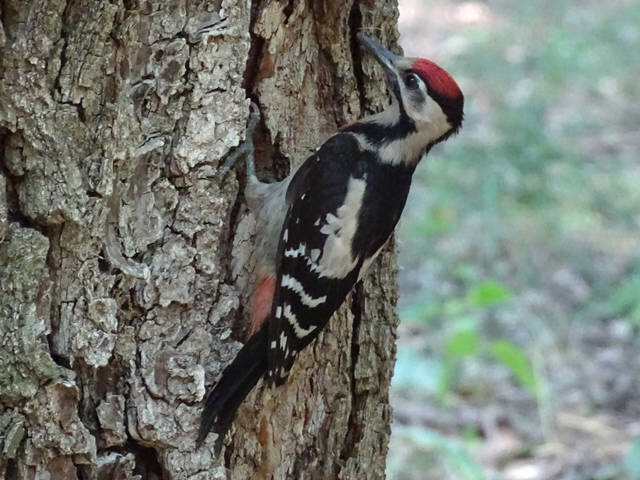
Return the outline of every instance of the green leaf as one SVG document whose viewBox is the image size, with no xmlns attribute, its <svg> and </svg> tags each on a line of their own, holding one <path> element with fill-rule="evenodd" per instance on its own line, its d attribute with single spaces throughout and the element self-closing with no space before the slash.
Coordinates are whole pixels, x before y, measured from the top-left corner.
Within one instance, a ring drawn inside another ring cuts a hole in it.
<svg viewBox="0 0 640 480">
<path fill-rule="evenodd" d="M 640 480 L 640 436 L 637 436 L 633 441 L 624 459 L 624 465 L 625 469 L 629 476 L 633 480 Z"/>
<path fill-rule="evenodd" d="M 497 282 L 489 280 L 476 285 L 470 294 L 470 299 L 473 305 L 482 308 L 505 302 L 511 297 L 511 292 L 503 285 Z"/>
<path fill-rule="evenodd" d="M 491 346 L 491 352 L 502 364 L 506 366 L 521 384 L 530 390 L 533 394 L 537 394 L 538 390 L 538 384 L 530 361 L 518 346 L 505 340 L 495 340 Z"/>
<path fill-rule="evenodd" d="M 462 328 L 455 331 L 449 339 L 447 343 L 447 350 L 448 354 L 454 357 L 460 357 L 474 355 L 478 349 L 478 342 L 477 335 L 474 329 L 470 328 Z"/>
<path fill-rule="evenodd" d="M 640 291 L 640 275 L 634 275 L 629 278 L 625 279 L 616 289 L 614 294 L 608 302 L 608 314 L 612 316 L 627 315 L 632 323 L 636 324 L 640 323 L 640 300 L 638 296 L 638 291 Z"/>
</svg>

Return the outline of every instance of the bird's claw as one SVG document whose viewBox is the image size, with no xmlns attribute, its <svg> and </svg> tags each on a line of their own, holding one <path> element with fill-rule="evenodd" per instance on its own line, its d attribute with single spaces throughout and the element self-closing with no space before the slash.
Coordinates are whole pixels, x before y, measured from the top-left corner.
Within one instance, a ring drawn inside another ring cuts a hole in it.
<svg viewBox="0 0 640 480">
<path fill-rule="evenodd" d="M 250 108 L 250 113 L 248 117 L 244 142 L 237 147 L 234 151 L 227 155 L 225 162 L 219 169 L 220 176 L 224 176 L 228 171 L 232 169 L 240 157 L 245 156 L 246 160 L 246 164 L 247 174 L 252 176 L 255 175 L 255 168 L 253 156 L 254 152 L 253 139 L 253 134 L 257 125 L 260 120 L 261 116 L 259 108 L 255 102 L 251 101 Z"/>
</svg>

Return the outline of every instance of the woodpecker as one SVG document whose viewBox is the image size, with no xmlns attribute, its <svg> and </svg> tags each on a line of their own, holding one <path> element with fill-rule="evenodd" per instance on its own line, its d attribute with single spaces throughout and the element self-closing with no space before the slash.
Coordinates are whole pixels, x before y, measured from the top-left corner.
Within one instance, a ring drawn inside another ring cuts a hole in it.
<svg viewBox="0 0 640 480">
<path fill-rule="evenodd" d="M 251 151 L 247 157 L 247 200 L 257 217 L 259 241 L 256 247 L 260 261 L 252 309 L 252 334 L 206 399 L 197 442 L 199 446 L 212 429 L 219 435 L 214 448 L 218 452 L 240 404 L 262 377 L 271 385 L 279 386 L 285 383 L 298 353 L 315 339 L 355 285 L 364 275 L 393 232 L 405 205 L 414 170 L 424 154 L 459 130 L 463 119 L 463 95 L 455 80 L 434 62 L 421 58 L 405 58 L 394 54 L 361 32 L 357 38 L 384 69 L 388 89 L 391 93 L 391 104 L 383 111 L 343 127 L 324 143 L 282 182 L 269 184 L 260 183 L 255 175 Z M 257 111 L 254 107 L 250 123 L 255 124 Z"/>
</svg>

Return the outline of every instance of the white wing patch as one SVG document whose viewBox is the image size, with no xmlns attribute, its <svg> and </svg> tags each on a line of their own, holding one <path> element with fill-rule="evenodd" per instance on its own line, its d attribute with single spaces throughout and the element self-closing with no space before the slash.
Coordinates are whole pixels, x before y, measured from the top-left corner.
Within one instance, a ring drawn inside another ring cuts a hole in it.
<svg viewBox="0 0 640 480">
<path fill-rule="evenodd" d="M 304 289 L 303 285 L 296 279 L 288 275 L 282 275 L 281 286 L 289 289 L 298 294 L 303 304 L 310 308 L 314 308 L 326 301 L 327 297 L 326 295 L 321 297 L 315 298 L 311 297 Z"/>
<path fill-rule="evenodd" d="M 366 187 L 366 179 L 357 179 L 351 176 L 347 188 L 347 193 L 343 205 L 338 208 L 335 215 L 330 213 L 326 215 L 325 224 L 321 227 L 320 232 L 328 236 L 322 249 L 322 255 L 315 269 L 321 277 L 341 279 L 351 272 L 358 262 L 359 257 L 352 257 L 352 242 L 357 229 L 359 215 Z"/>
<path fill-rule="evenodd" d="M 317 327 L 314 325 L 312 325 L 308 328 L 304 328 L 299 324 L 295 315 L 291 309 L 290 305 L 286 304 L 284 306 L 284 316 L 288 321 L 292 328 L 293 328 L 294 332 L 298 339 L 304 338 L 313 332 Z"/>
<path fill-rule="evenodd" d="M 285 257 L 294 258 L 299 257 L 304 255 L 306 250 L 306 244 L 302 243 L 300 244 L 299 245 L 297 249 L 290 248 L 292 249 L 285 250 L 284 255 Z"/>
</svg>

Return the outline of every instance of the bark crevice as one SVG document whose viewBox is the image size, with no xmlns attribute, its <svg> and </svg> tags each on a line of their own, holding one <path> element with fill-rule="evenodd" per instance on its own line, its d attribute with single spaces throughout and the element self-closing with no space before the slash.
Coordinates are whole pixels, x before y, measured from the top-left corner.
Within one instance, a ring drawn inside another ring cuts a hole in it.
<svg viewBox="0 0 640 480">
<path fill-rule="evenodd" d="M 362 17 L 361 8 L 359 2 L 355 0 L 351 8 L 348 23 L 349 23 L 350 43 L 350 49 L 355 79 L 359 101 L 361 108 L 366 108 L 365 86 L 366 78 L 363 71 L 362 64 L 362 57 L 361 48 L 356 35 L 362 30 Z"/>
</svg>

